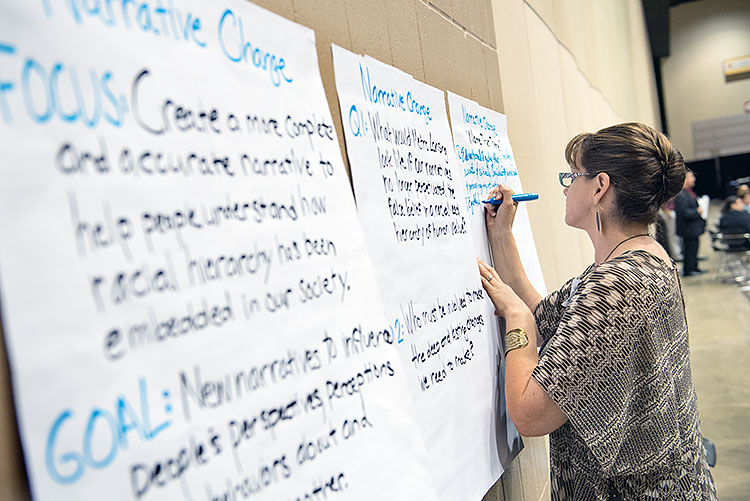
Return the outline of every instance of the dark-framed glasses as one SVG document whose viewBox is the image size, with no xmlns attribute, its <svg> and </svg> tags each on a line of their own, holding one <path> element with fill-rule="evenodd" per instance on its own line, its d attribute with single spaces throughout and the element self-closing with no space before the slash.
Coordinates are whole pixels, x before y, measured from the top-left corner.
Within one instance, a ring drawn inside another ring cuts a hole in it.
<svg viewBox="0 0 750 501">
<path fill-rule="evenodd" d="M 577 177 L 582 176 L 590 176 L 595 175 L 587 172 L 586 172 L 559 172 L 559 180 L 560 184 L 564 187 L 570 187 L 572 183 Z"/>
</svg>

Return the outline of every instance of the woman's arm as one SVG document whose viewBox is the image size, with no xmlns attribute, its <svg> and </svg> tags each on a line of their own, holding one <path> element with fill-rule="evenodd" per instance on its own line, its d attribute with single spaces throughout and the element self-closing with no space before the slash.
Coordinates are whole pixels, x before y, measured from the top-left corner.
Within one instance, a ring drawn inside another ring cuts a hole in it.
<svg viewBox="0 0 750 501">
<path fill-rule="evenodd" d="M 538 363 L 536 336 L 532 334 L 535 330 L 535 323 L 530 311 L 508 311 L 505 316 L 505 320 L 508 331 L 515 328 L 521 328 L 528 333 L 529 343 L 526 347 L 513 350 L 507 353 L 505 364 L 505 394 L 509 416 L 520 433 L 525 436 L 540 436 L 548 434 L 563 425 L 567 420 L 567 416 L 531 375 Z"/>
<path fill-rule="evenodd" d="M 502 280 L 509 285 L 527 306 L 529 310 L 533 312 L 543 297 L 534 289 L 524 270 L 512 230 L 512 226 L 518 203 L 504 203 L 499 206 L 485 206 L 485 218 L 494 266 Z M 489 196 L 497 199 L 510 200 L 514 192 L 508 187 L 499 185 L 490 192 Z"/>
<path fill-rule="evenodd" d="M 490 243 L 493 262 L 500 276 L 514 291 L 523 301 L 532 312 L 536 310 L 537 305 L 541 302 L 542 297 L 533 286 L 528 278 L 523 267 L 513 233 L 510 231 L 505 232 L 501 232 L 490 239 Z"/>
</svg>

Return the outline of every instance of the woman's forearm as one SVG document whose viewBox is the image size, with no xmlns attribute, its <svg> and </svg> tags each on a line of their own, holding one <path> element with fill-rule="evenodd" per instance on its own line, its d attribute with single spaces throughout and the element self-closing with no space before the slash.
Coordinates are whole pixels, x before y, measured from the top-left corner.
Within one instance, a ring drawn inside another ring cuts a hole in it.
<svg viewBox="0 0 750 501">
<path fill-rule="evenodd" d="M 527 276 L 523 267 L 515 240 L 511 231 L 507 231 L 491 239 L 490 244 L 494 266 L 503 281 L 509 285 L 514 291 L 524 302 L 533 313 L 542 297 L 534 288 Z"/>
<path fill-rule="evenodd" d="M 527 333 L 529 340 L 527 347 L 512 350 L 506 354 L 505 367 L 505 393 L 508 412 L 518 431 L 525 436 L 542 436 L 558 428 L 566 421 L 567 417 L 539 384 L 533 379 L 532 374 L 538 363 L 537 344 L 533 333 L 536 329 L 534 318 L 529 311 L 518 310 L 513 312 L 507 312 L 505 317 L 507 329 L 521 328 Z"/>
<path fill-rule="evenodd" d="M 528 436 L 532 434 L 527 429 L 531 423 L 540 417 L 535 415 L 535 409 L 529 405 L 525 394 L 527 390 L 533 371 L 537 365 L 538 359 L 534 320 L 529 311 L 512 314 L 506 314 L 506 331 L 516 328 L 522 328 L 528 335 L 528 345 L 523 348 L 516 349 L 507 353 L 505 363 L 505 394 L 507 405 L 511 418 L 517 426 L 524 428 L 523 433 Z"/>
</svg>

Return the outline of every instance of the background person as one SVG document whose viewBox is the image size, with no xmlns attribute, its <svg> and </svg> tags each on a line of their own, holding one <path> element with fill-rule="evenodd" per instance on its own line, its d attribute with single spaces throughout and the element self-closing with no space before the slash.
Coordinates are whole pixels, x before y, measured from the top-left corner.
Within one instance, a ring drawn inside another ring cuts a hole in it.
<svg viewBox="0 0 750 501">
<path fill-rule="evenodd" d="M 740 186 L 737 191 L 737 195 L 742 201 L 744 210 L 750 213 L 750 186 L 745 184 Z"/>
<path fill-rule="evenodd" d="M 692 171 L 687 170 L 682 190 L 674 197 L 676 233 L 682 238 L 683 246 L 683 276 L 689 276 L 704 273 L 697 267 L 698 258 L 699 236 L 705 231 L 705 222 L 695 194 L 692 190 L 695 184 L 695 175 Z"/>
<path fill-rule="evenodd" d="M 663 206 L 657 211 L 657 218 L 655 222 L 655 233 L 654 237 L 661 246 L 665 249 L 672 260 L 681 260 L 682 258 L 677 245 L 674 241 L 676 236 L 674 233 L 674 221 L 673 214 Z"/>
<path fill-rule="evenodd" d="M 687 324 L 677 270 L 664 249 L 648 235 L 648 225 L 654 221 L 658 208 L 682 188 L 686 170 L 681 156 L 664 135 L 642 124 L 631 123 L 605 128 L 596 133 L 576 135 L 565 148 L 571 171 L 559 174 L 566 198 L 565 224 L 586 231 L 594 247 L 594 264 L 544 299 L 533 288 L 523 270 L 511 228 L 517 205 L 512 203 L 485 207 L 492 254 L 497 270 L 479 261 L 482 282 L 499 315 L 505 318 L 506 398 L 509 414 L 520 433 L 529 436 L 550 434 L 551 487 L 553 500 L 717 499 L 703 449 L 695 391 L 691 377 Z M 488 195 L 509 200 L 513 191 L 500 185 Z"/>
<path fill-rule="evenodd" d="M 750 214 L 744 210 L 744 204 L 742 200 L 736 196 L 730 196 L 725 201 L 722 210 L 722 214 L 718 226 L 721 233 L 725 235 L 740 235 L 750 233 Z M 746 250 L 750 249 L 747 240 L 738 239 L 736 243 L 730 246 L 729 250 L 736 251 Z"/>
</svg>

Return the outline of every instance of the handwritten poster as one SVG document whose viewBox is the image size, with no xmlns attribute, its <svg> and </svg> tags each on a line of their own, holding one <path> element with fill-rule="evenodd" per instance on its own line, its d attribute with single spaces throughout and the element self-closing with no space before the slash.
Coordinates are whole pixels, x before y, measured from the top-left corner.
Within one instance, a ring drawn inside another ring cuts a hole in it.
<svg viewBox="0 0 750 501">
<path fill-rule="evenodd" d="M 3 154 L 0 190 L 0 280 L 4 332 L 9 352 L 21 435 L 34 495 L 36 499 L 184 499 L 189 500 L 434 499 L 425 449 L 406 387 L 414 377 L 402 367 L 395 345 L 398 333 L 391 319 L 384 317 L 318 70 L 313 32 L 243 1 L 203 2 L 42 2 L 5 2 L 0 9 L 0 134 Z"/>
<path fill-rule="evenodd" d="M 489 324 L 496 320 L 485 315 L 487 299 L 478 278 L 466 207 L 464 181 L 455 155 L 442 92 L 370 57 L 362 57 L 335 46 L 333 52 L 335 76 L 360 221 L 375 270 L 385 311 L 396 333 L 398 350 L 409 374 L 408 382 L 417 410 L 417 418 L 424 435 L 438 492 L 444 500 L 480 499 L 503 471 L 504 444 L 498 444 L 496 416 L 496 400 L 498 353 L 491 337 Z"/>
<path fill-rule="evenodd" d="M 465 180 L 466 188 L 465 205 L 469 212 L 469 219 L 475 250 L 484 261 L 490 262 L 489 247 L 481 201 L 486 199 L 490 190 L 498 184 L 510 186 L 516 193 L 524 193 L 507 134 L 507 119 L 504 115 L 481 106 L 477 103 L 448 91 L 448 100 L 455 148 Z M 532 284 L 540 294 L 545 295 L 546 289 L 530 225 L 526 203 L 520 203 L 514 221 L 513 232 L 524 269 Z"/>
</svg>

